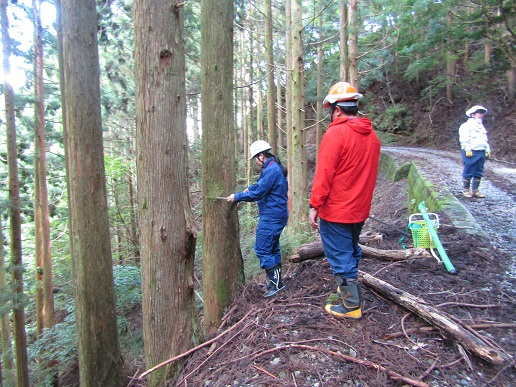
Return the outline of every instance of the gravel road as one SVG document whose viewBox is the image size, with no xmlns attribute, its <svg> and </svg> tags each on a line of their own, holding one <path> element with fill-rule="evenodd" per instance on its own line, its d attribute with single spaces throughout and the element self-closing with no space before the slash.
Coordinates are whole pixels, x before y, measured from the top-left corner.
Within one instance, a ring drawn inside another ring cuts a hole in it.
<svg viewBox="0 0 516 387">
<path fill-rule="evenodd" d="M 421 148 L 389 147 L 383 147 L 382 151 L 387 153 L 398 159 L 406 161 L 413 161 L 427 178 L 434 183 L 445 185 L 450 191 L 464 206 L 471 214 L 489 238 L 494 248 L 502 250 L 512 258 L 508 268 L 511 276 L 516 276 L 516 166 L 507 163 L 491 160 L 486 161 L 484 175 L 479 190 L 487 196 L 483 199 L 462 197 L 462 165 L 460 153 Z"/>
</svg>

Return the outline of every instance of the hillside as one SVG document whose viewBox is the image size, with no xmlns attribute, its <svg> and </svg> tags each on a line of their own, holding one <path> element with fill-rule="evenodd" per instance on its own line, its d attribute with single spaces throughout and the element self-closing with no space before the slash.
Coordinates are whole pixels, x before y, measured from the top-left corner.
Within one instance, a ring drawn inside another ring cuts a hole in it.
<svg viewBox="0 0 516 387">
<path fill-rule="evenodd" d="M 422 100 L 420 95 L 410 91 L 410 84 L 403 82 L 392 83 L 389 95 L 386 91 L 383 84 L 374 85 L 366 94 L 364 109 L 365 113 L 371 118 L 382 139 L 382 145 L 405 145 L 453 151 L 458 151 L 460 147 L 458 139 L 458 129 L 461 124 L 466 121 L 465 110 L 474 105 L 481 105 L 486 107 L 489 111 L 485 118 L 484 125 L 487 129 L 493 158 L 500 161 L 516 164 L 516 105 L 509 101 L 505 90 L 501 87 L 493 87 L 489 92 L 478 86 L 483 92 L 477 91 L 478 95 L 485 95 L 485 97 L 473 97 L 473 89 L 467 96 L 459 97 L 450 105 L 442 96 L 432 104 Z M 493 79 L 491 85 L 495 85 L 498 80 Z"/>
</svg>

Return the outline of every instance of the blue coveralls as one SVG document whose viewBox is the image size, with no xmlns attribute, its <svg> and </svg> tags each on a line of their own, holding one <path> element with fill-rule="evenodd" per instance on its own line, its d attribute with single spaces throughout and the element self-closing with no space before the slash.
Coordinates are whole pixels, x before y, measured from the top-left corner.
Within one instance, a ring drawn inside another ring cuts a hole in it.
<svg viewBox="0 0 516 387">
<path fill-rule="evenodd" d="M 257 256 L 260 261 L 260 268 L 267 270 L 272 268 L 281 264 L 281 256 L 279 239 L 282 231 L 288 220 L 288 182 L 279 165 L 273 158 L 269 158 L 264 164 L 260 177 L 256 183 L 248 187 L 248 192 L 240 192 L 235 194 L 234 201 L 238 202 L 242 201 L 251 202 L 257 201 L 259 212 L 259 222 L 256 231 L 256 240 L 254 248 Z"/>
</svg>

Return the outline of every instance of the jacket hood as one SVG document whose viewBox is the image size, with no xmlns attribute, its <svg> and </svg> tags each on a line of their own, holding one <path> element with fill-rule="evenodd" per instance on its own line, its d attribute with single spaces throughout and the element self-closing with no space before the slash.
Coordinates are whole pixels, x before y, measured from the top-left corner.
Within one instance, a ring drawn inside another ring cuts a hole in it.
<svg viewBox="0 0 516 387">
<path fill-rule="evenodd" d="M 343 124 L 344 123 L 348 125 L 352 130 L 358 133 L 363 135 L 367 135 L 371 133 L 373 129 L 371 121 L 367 118 L 336 118 L 330 125 L 330 127 L 337 125 Z"/>
</svg>

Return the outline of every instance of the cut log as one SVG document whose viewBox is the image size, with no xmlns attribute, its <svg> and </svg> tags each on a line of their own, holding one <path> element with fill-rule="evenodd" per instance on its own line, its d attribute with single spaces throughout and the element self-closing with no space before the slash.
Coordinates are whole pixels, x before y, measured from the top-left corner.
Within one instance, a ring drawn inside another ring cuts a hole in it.
<svg viewBox="0 0 516 387">
<path fill-rule="evenodd" d="M 362 256 L 367 257 L 375 258 L 388 261 L 400 261 L 418 258 L 430 258 L 431 254 L 424 248 L 415 248 L 403 250 L 382 250 L 373 248 L 368 246 L 360 245 L 362 249 Z M 294 262 L 300 262 L 311 259 L 321 259 L 324 255 L 323 245 L 321 241 L 318 241 L 300 246 L 296 251 L 296 253 L 290 256 L 289 261 Z"/>
<path fill-rule="evenodd" d="M 378 293 L 416 314 L 443 333 L 444 335 L 453 340 L 464 348 L 469 352 L 479 357 L 489 363 L 497 366 L 506 364 L 509 360 L 509 357 L 497 348 L 493 348 L 480 334 L 474 334 L 458 323 L 454 321 L 448 314 L 429 305 L 422 299 L 395 287 L 384 281 L 360 271 L 361 283 L 369 287 Z"/>
</svg>

